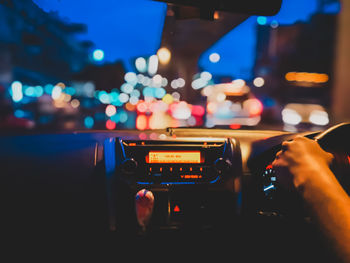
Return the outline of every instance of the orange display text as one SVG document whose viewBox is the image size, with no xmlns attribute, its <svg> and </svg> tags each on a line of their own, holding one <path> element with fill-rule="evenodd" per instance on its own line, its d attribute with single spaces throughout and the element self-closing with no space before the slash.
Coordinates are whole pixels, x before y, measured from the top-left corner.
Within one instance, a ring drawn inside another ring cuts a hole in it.
<svg viewBox="0 0 350 263">
<path fill-rule="evenodd" d="M 146 163 L 202 163 L 204 162 L 204 158 L 202 158 L 201 153 L 200 151 L 150 151 L 146 157 Z"/>
</svg>

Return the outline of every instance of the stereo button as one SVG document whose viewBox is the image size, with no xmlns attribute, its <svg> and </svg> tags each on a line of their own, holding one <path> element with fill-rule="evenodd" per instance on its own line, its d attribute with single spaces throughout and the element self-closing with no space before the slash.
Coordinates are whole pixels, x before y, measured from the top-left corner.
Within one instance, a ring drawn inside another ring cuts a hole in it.
<svg viewBox="0 0 350 263">
<path fill-rule="evenodd" d="M 132 174 L 136 172 L 137 168 L 137 162 L 132 158 L 124 160 L 121 166 L 122 171 L 127 174 Z"/>
</svg>

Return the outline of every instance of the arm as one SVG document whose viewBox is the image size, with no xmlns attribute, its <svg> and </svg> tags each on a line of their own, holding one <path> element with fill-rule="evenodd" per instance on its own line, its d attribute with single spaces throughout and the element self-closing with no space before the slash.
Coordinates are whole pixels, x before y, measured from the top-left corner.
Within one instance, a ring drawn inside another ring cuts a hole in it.
<svg viewBox="0 0 350 263">
<path fill-rule="evenodd" d="M 329 166 L 333 158 L 332 154 L 325 152 L 315 141 L 302 137 L 297 137 L 292 141 L 282 143 L 283 150 L 277 153 L 276 158 L 273 164 L 279 180 L 281 184 L 287 187 L 292 187 L 299 192 L 311 212 L 314 221 L 318 223 L 325 235 L 331 243 L 342 261 L 346 262 L 350 262 L 350 199 L 330 169 Z"/>
</svg>

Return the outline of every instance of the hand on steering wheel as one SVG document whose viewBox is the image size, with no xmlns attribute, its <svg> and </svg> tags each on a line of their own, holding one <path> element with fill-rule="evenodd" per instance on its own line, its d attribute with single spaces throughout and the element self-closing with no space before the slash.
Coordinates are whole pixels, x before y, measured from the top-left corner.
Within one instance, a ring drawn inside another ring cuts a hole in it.
<svg viewBox="0 0 350 263">
<path fill-rule="evenodd" d="M 323 150 L 337 150 L 346 154 L 346 159 L 348 158 L 350 149 L 348 135 L 350 131 L 350 123 L 335 126 L 320 134 L 313 140 L 303 137 L 297 137 L 292 141 L 283 143 L 281 151 L 277 153 L 276 158 L 272 165 L 273 165 L 276 171 L 276 175 L 280 183 L 288 187 L 293 186 L 303 199 L 313 219 L 319 226 L 321 231 L 326 237 L 338 258 L 342 262 L 350 262 L 350 249 L 348 245 L 350 242 L 350 197 L 346 192 L 346 188 L 349 176 L 349 161 L 345 167 L 344 176 L 336 175 L 331 171 L 330 166 L 332 162 L 335 158 L 332 154 Z"/>
<path fill-rule="evenodd" d="M 344 169 L 346 170 L 345 173 L 349 171 L 349 163 L 345 163 L 345 167 L 342 162 L 347 161 L 347 157 L 343 158 L 335 158 L 336 155 L 331 154 L 329 151 L 342 149 L 342 151 L 349 151 L 349 142 L 348 135 L 350 131 L 350 123 L 343 123 L 332 127 L 318 135 L 312 140 L 305 137 L 297 136 L 293 141 L 287 141 L 282 143 L 282 150 L 276 154 L 276 158 L 272 165 L 273 165 L 280 185 L 288 189 L 294 188 L 297 190 L 305 186 L 305 183 L 319 184 L 318 187 L 325 186 L 336 181 L 335 176 L 321 176 L 321 171 L 330 170 L 331 163 L 336 169 L 332 169 L 338 171 L 337 176 L 341 183 L 344 182 Z"/>
<path fill-rule="evenodd" d="M 282 142 L 282 150 L 276 154 L 276 158 L 272 164 L 276 172 L 277 178 L 280 185 L 288 189 L 293 188 L 297 190 L 310 180 L 321 180 L 317 177 L 320 170 L 328 169 L 335 157 L 330 153 L 324 151 L 316 141 L 298 135 L 294 140 Z M 323 180 L 327 180 L 327 178 L 323 178 Z"/>
</svg>

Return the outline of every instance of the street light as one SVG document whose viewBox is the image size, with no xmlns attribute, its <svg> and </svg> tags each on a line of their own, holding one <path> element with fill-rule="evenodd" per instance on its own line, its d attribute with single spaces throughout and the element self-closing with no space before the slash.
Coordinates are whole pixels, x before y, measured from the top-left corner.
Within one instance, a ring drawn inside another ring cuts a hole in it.
<svg viewBox="0 0 350 263">
<path fill-rule="evenodd" d="M 104 58 L 104 54 L 103 50 L 99 49 L 95 49 L 97 50 L 94 50 L 93 55 L 93 59 L 96 61 L 102 61 Z"/>
<path fill-rule="evenodd" d="M 168 48 L 164 47 L 163 47 L 159 49 L 157 53 L 158 59 L 159 57 L 159 62 L 164 65 L 168 64 L 170 61 L 171 57 L 171 53 Z"/>
</svg>

